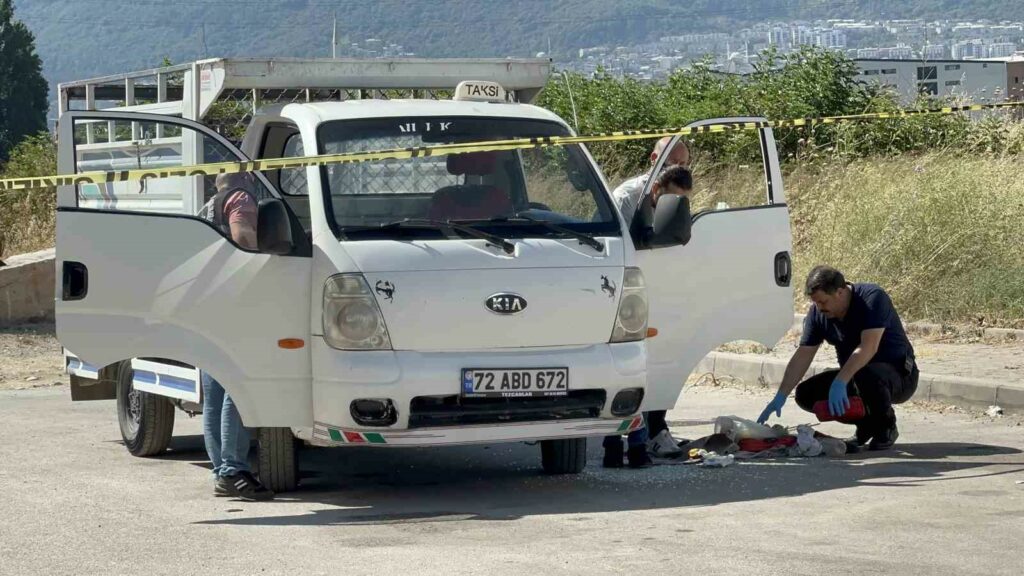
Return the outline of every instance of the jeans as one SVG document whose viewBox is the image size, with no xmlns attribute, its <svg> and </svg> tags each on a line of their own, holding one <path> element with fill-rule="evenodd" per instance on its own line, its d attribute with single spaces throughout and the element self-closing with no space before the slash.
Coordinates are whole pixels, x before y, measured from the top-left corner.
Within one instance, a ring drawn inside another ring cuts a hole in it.
<svg viewBox="0 0 1024 576">
<path fill-rule="evenodd" d="M 201 372 L 201 378 L 203 389 L 203 428 L 205 445 L 212 464 L 214 476 L 232 476 L 240 472 L 249 471 L 248 456 L 250 441 L 248 432 L 243 425 L 241 418 L 236 406 L 220 384 L 207 373 Z"/>
<path fill-rule="evenodd" d="M 867 414 L 864 420 L 857 423 L 858 429 L 862 428 L 869 431 L 880 431 L 895 424 L 896 419 L 892 404 L 900 404 L 910 399 L 917 390 L 919 372 L 915 366 L 910 374 L 904 374 L 892 364 L 878 362 L 869 364 L 855 374 L 847 389 L 849 396 L 860 396 L 866 408 Z M 822 400 L 827 400 L 830 387 L 840 370 L 827 370 L 804 381 L 797 386 L 795 396 L 796 403 L 804 410 L 812 412 L 815 403 Z"/>
<path fill-rule="evenodd" d="M 668 431 L 669 429 L 666 419 L 667 410 L 658 410 L 656 411 L 650 411 L 645 413 L 645 419 L 649 437 L 654 437 L 663 431 Z"/>
</svg>

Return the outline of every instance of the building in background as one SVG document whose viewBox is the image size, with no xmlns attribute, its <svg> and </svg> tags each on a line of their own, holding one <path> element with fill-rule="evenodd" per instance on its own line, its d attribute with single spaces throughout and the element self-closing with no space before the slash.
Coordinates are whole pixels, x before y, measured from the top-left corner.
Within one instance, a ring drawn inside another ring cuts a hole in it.
<svg viewBox="0 0 1024 576">
<path fill-rule="evenodd" d="M 866 83 L 874 83 L 894 89 L 899 95 L 902 105 L 911 104 L 919 94 L 940 97 L 954 97 L 973 102 L 993 103 L 1024 100 L 1024 54 L 1015 54 L 1004 58 L 975 60 L 951 59 L 855 59 L 859 72 L 856 79 Z"/>
<path fill-rule="evenodd" d="M 946 58 L 945 45 L 941 44 L 927 44 L 922 49 L 922 58 L 925 60 L 934 60 Z"/>
</svg>

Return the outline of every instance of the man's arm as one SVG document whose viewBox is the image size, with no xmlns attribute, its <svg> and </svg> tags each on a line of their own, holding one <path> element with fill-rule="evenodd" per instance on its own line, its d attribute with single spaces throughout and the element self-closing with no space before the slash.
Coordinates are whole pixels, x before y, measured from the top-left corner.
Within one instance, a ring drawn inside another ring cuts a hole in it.
<svg viewBox="0 0 1024 576">
<path fill-rule="evenodd" d="M 254 250 L 258 248 L 257 234 L 255 229 L 249 222 L 241 221 L 229 223 L 232 239 L 243 248 Z"/>
<path fill-rule="evenodd" d="M 771 413 L 775 412 L 777 416 L 781 416 L 781 411 L 789 395 L 803 377 L 813 360 L 819 347 L 819 343 L 812 345 L 801 345 L 793 354 L 787 366 L 783 379 L 775 396 L 758 417 L 757 422 L 763 424 L 770 418 Z"/>
<path fill-rule="evenodd" d="M 861 331 L 861 344 L 856 348 L 847 361 L 842 367 L 836 379 L 848 384 L 856 373 L 869 364 L 877 352 L 885 328 L 875 328 Z"/>
<path fill-rule="evenodd" d="M 253 250 L 258 250 L 258 239 L 256 230 L 258 218 L 258 209 L 255 200 L 251 194 L 243 191 L 239 191 L 229 197 L 224 207 L 225 217 L 228 223 L 232 239 L 240 246 L 246 249 Z"/>
<path fill-rule="evenodd" d="M 787 365 L 782 382 L 780 384 L 778 391 L 786 397 L 788 397 L 806 373 L 810 366 L 820 346 L 800 346 L 793 354 Z"/>
</svg>

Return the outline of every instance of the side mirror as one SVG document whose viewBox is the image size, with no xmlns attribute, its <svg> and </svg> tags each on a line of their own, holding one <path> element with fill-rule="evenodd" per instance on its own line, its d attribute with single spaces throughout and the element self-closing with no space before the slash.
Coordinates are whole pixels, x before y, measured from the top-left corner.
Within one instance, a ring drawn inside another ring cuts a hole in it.
<svg viewBox="0 0 1024 576">
<path fill-rule="evenodd" d="M 652 249 L 687 244 L 691 239 L 692 217 L 688 198 L 672 194 L 665 194 L 660 197 L 653 212 L 652 224 L 646 228 L 644 236 L 644 247 Z"/>
<path fill-rule="evenodd" d="M 287 209 L 281 200 L 274 198 L 260 200 L 258 208 L 257 238 L 259 252 L 280 255 L 290 254 L 294 248 L 291 225 Z"/>
<path fill-rule="evenodd" d="M 568 179 L 571 184 L 573 189 L 578 192 L 586 192 L 590 190 L 593 185 L 593 181 L 590 176 L 590 167 L 585 158 L 571 153 L 568 157 L 568 165 L 566 166 Z"/>
</svg>

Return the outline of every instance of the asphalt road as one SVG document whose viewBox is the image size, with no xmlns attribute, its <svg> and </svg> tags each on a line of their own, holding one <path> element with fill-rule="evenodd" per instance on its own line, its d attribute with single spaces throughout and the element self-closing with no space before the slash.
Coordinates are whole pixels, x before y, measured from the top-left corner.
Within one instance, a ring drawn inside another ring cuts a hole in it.
<svg viewBox="0 0 1024 576">
<path fill-rule="evenodd" d="M 558 574 L 923 574 L 1022 574 L 1024 565 L 1024 471 L 1024 428 L 1016 421 L 913 409 L 901 411 L 901 441 L 895 451 L 830 460 L 822 458 L 747 462 L 717 470 L 672 464 L 642 471 L 601 469 L 599 441 L 592 441 L 589 468 L 577 477 L 544 477 L 539 471 L 539 448 L 520 444 L 422 450 L 318 449 L 302 453 L 303 489 L 266 504 L 214 498 L 197 420 L 179 413 L 173 447 L 163 458 L 131 458 L 120 443 L 113 402 L 70 403 L 66 387 L 0 392 L 0 574 Z M 688 390 L 671 416 L 676 435 L 694 437 L 711 433 L 711 418 L 724 414 L 756 415 L 767 398 L 735 390 L 700 388 Z M 791 402 L 783 412 L 785 424 L 806 421 Z M 846 427 L 831 425 L 822 429 L 838 433 Z"/>
</svg>

